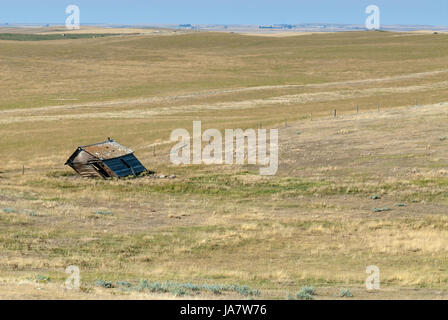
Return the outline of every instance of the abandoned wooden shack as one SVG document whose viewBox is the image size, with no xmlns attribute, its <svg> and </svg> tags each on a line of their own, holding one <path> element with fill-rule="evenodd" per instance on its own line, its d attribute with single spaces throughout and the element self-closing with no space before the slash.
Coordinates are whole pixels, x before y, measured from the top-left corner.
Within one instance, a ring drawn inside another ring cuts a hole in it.
<svg viewBox="0 0 448 320">
<path fill-rule="evenodd" d="M 71 167 L 79 174 L 84 177 L 96 177 L 109 178 L 114 177 L 119 178 L 133 175 L 135 176 L 147 170 L 134 155 L 134 151 L 108 138 L 107 141 L 95 144 L 78 147 L 76 151 L 72 154 L 65 164 Z"/>
</svg>

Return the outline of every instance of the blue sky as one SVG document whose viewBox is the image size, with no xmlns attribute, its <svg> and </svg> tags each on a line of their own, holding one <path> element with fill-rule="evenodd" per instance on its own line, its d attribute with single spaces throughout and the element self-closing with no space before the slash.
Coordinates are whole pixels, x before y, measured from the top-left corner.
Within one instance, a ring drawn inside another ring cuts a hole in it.
<svg viewBox="0 0 448 320">
<path fill-rule="evenodd" d="M 80 6 L 81 16 L 81 23 L 144 24 L 177 24 L 181 23 L 202 24 L 258 24 L 322 22 L 331 23 L 364 24 L 366 18 L 365 9 L 369 4 L 375 4 L 381 8 L 381 24 L 386 25 L 393 24 L 448 25 L 448 0 L 442 0 L 294 0 L 145 0 L 68 0 L 0 0 L 0 23 L 64 23 L 66 16 L 65 11 L 66 5 L 73 4 Z"/>
</svg>

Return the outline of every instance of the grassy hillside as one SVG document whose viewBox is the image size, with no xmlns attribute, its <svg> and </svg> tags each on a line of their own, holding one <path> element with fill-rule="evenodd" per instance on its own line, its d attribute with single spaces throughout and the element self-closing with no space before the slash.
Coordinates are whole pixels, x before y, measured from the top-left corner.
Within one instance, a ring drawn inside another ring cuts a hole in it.
<svg viewBox="0 0 448 320">
<path fill-rule="evenodd" d="M 0 238 L 1 297 L 67 297 L 62 288 L 67 265 L 80 266 L 83 292 L 74 294 L 75 298 L 127 296 L 144 298 L 196 296 L 218 298 L 284 298 L 308 284 L 315 286 L 320 298 L 336 298 L 340 288 L 350 288 L 357 298 L 446 297 L 447 240 L 447 139 L 446 120 L 448 95 L 448 35 L 367 32 L 318 34 L 279 38 L 220 33 L 194 33 L 31 41 L 0 41 Z M 260 178 L 257 166 L 172 166 L 169 161 L 169 133 L 176 128 L 191 129 L 193 120 L 202 120 L 203 128 L 256 128 L 261 122 L 265 128 L 280 127 L 280 162 L 277 176 Z M 109 136 L 135 150 L 140 160 L 159 175 L 175 174 L 177 179 L 136 179 L 104 181 L 79 178 L 62 164 L 77 146 L 101 141 Z M 383 291 L 367 294 L 364 285 L 367 265 L 379 265 Z M 108 280 L 117 288 L 105 289 Z M 333 110 L 338 109 L 338 118 L 332 118 Z"/>
<path fill-rule="evenodd" d="M 47 42 L 21 42 L 2 41 L 0 49 L 0 71 L 3 75 L 0 84 L 3 93 L 0 99 L 1 109 L 31 107 L 103 101 L 124 98 L 172 95 L 203 90 L 270 85 L 305 84 L 376 78 L 420 72 L 425 72 L 446 69 L 447 35 L 402 34 L 369 32 L 308 35 L 282 38 L 266 37 L 253 37 L 234 34 L 214 33 L 194 33 L 175 36 L 141 36 L 111 37 L 100 39 L 63 40 Z"/>
</svg>

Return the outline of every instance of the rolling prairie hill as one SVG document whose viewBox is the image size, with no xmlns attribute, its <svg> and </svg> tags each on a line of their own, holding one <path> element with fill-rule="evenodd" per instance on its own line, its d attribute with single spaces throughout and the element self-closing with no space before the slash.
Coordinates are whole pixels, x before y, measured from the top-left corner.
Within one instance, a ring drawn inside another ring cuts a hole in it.
<svg viewBox="0 0 448 320">
<path fill-rule="evenodd" d="M 0 40 L 0 261 L 0 298 L 183 298 L 284 298 L 289 294 L 295 296 L 302 286 L 314 285 L 318 298 L 338 298 L 340 288 L 350 289 L 355 298 L 446 298 L 448 226 L 448 132 L 445 125 L 448 108 L 448 36 L 416 33 L 359 32 L 303 35 L 291 37 L 261 37 L 224 33 L 188 32 L 177 34 L 108 35 L 104 37 L 30 41 Z M 257 165 L 175 166 L 169 162 L 170 132 L 177 128 L 191 129 L 193 120 L 202 120 L 203 129 L 248 128 L 279 128 L 279 172 L 273 177 L 259 176 Z M 161 175 L 176 175 L 175 179 L 142 178 L 119 180 L 81 179 L 63 164 L 77 146 L 102 141 L 109 136 L 132 149 L 145 166 Z M 76 264 L 81 270 L 81 292 L 64 291 L 65 267 Z M 377 265 L 381 273 L 381 291 L 367 292 L 364 285 L 368 265 Z"/>
</svg>

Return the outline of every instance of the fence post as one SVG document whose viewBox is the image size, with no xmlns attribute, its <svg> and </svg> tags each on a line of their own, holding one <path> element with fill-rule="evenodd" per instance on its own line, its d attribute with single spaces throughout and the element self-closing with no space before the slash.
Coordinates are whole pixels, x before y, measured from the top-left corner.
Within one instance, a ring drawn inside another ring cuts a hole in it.
<svg viewBox="0 0 448 320">
<path fill-rule="evenodd" d="M 24 175 L 25 169 L 24 164 L 22 167 L 22 175 Z"/>
<path fill-rule="evenodd" d="M 356 113 L 359 113 L 359 105 L 357 105 L 356 108 Z"/>
<path fill-rule="evenodd" d="M 338 116 L 337 115 L 337 111 L 338 110 L 334 109 L 334 117 Z"/>
<path fill-rule="evenodd" d="M 310 116 L 310 120 L 312 121 L 313 120 L 312 113 L 311 111 Z"/>
</svg>

